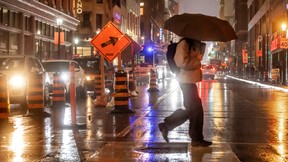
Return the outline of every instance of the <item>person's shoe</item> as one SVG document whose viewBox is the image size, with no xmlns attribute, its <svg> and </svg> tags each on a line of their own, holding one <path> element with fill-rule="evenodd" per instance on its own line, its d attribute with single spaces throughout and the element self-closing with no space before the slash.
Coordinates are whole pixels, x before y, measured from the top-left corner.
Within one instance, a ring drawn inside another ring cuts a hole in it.
<svg viewBox="0 0 288 162">
<path fill-rule="evenodd" d="M 164 123 L 159 123 L 158 126 L 161 133 L 166 142 L 169 143 L 168 134 L 169 131 L 168 130 Z"/>
<path fill-rule="evenodd" d="M 207 147 L 213 144 L 211 143 L 213 142 L 202 140 L 200 141 L 192 141 L 191 144 L 192 147 Z"/>
</svg>

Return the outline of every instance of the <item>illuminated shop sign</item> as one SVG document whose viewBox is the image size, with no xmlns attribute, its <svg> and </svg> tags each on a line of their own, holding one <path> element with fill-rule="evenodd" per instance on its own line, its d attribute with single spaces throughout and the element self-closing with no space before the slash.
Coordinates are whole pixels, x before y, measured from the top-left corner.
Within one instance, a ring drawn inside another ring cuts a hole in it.
<svg viewBox="0 0 288 162">
<path fill-rule="evenodd" d="M 119 25 L 121 21 L 121 15 L 117 13 L 115 13 L 114 16 L 115 23 L 116 21 Z"/>
<path fill-rule="evenodd" d="M 271 42 L 270 47 L 271 51 L 279 49 L 287 49 L 288 47 L 288 39 L 286 38 L 275 38 L 277 39 L 273 39 Z"/>
<path fill-rule="evenodd" d="M 163 31 L 161 27 L 160 30 L 160 35 L 159 39 L 162 40 L 163 38 Z"/>
<path fill-rule="evenodd" d="M 82 0 L 77 0 L 76 5 L 76 10 L 77 14 L 81 14 L 83 10 L 82 7 Z"/>
<path fill-rule="evenodd" d="M 273 34 L 272 37 L 270 46 L 270 50 L 273 51 L 279 49 L 288 49 L 288 38 L 285 38 L 285 35 L 284 37 L 281 35 L 277 33 L 275 34 Z"/>
</svg>

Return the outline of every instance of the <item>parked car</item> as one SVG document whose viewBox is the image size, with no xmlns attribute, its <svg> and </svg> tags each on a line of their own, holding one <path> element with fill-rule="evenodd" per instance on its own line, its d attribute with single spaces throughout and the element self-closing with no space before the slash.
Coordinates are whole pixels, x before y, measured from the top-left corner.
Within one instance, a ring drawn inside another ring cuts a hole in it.
<svg viewBox="0 0 288 162">
<path fill-rule="evenodd" d="M 84 71 L 82 68 L 76 61 L 72 60 L 45 60 L 47 61 L 43 61 L 42 64 L 44 68 L 47 72 L 49 76 L 50 82 L 50 93 L 52 93 L 53 87 L 53 75 L 57 72 L 61 73 L 60 74 L 60 78 L 64 81 L 65 85 L 65 88 L 66 98 L 69 99 L 70 93 L 69 94 L 70 88 L 70 74 L 71 74 L 69 70 L 71 65 L 74 65 L 75 73 L 75 80 L 76 92 L 76 96 L 86 96 L 85 80 L 85 76 Z"/>
<path fill-rule="evenodd" d="M 94 91 L 95 86 L 95 82 L 94 80 L 95 74 L 99 74 L 100 72 L 100 57 L 94 56 L 96 57 L 87 57 L 75 58 L 74 60 L 79 63 L 79 64 L 84 70 L 86 78 L 85 83 L 85 85 L 88 91 Z M 114 69 L 113 64 L 104 59 L 104 65 L 105 83 L 105 88 L 108 88 L 110 91 L 111 92 L 113 91 L 114 77 Z"/>
<path fill-rule="evenodd" d="M 26 113 L 28 104 L 27 100 L 29 93 L 28 95 L 29 82 L 35 77 L 31 77 L 35 74 L 36 75 L 42 75 L 43 79 L 43 85 L 44 99 L 47 100 L 49 99 L 49 89 L 48 91 L 49 79 L 48 75 L 45 71 L 41 63 L 35 56 L 29 55 L 19 55 L 15 56 L 0 56 L 0 75 L 6 75 L 7 77 L 7 84 L 9 96 L 10 103 L 13 104 L 21 104 L 22 109 L 24 113 Z"/>
<path fill-rule="evenodd" d="M 203 79 L 209 79 L 214 80 L 216 72 L 216 70 L 212 65 L 206 64 L 207 65 L 203 65 L 201 66 L 202 74 Z"/>
</svg>

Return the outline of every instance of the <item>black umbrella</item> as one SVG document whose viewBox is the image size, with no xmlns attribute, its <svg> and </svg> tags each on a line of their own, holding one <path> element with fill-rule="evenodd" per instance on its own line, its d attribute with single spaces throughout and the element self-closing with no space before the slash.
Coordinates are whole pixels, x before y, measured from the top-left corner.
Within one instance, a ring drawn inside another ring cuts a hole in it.
<svg viewBox="0 0 288 162">
<path fill-rule="evenodd" d="M 164 29 L 166 29 L 178 35 L 179 36 L 186 37 L 202 41 L 215 41 L 226 42 L 237 38 L 236 34 L 234 30 L 228 21 L 223 20 L 213 16 L 211 16 L 200 14 L 193 14 L 186 13 L 179 15 L 175 15 L 170 18 L 164 22 Z"/>
</svg>

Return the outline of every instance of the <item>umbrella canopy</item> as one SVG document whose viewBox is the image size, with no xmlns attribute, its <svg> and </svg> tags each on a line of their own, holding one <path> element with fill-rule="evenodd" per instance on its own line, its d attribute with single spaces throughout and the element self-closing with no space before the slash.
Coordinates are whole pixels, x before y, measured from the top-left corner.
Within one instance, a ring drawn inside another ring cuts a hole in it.
<svg viewBox="0 0 288 162">
<path fill-rule="evenodd" d="M 200 14 L 193 14 L 186 13 L 179 15 L 175 15 L 170 18 L 164 22 L 164 29 L 166 29 L 178 35 L 179 36 L 186 37 L 202 41 L 215 41 L 226 42 L 237 38 L 236 34 L 234 30 L 228 21 L 222 20 L 216 17 Z"/>
</svg>

